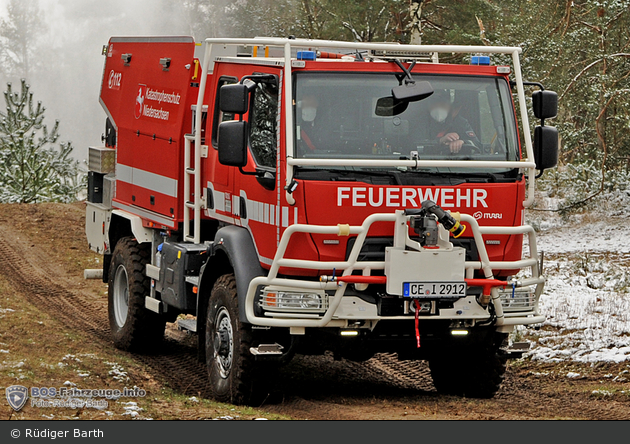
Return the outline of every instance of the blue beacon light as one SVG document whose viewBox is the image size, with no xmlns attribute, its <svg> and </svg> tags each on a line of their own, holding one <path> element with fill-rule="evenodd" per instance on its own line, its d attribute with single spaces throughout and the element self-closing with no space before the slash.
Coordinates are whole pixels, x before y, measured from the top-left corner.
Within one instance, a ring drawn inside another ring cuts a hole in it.
<svg viewBox="0 0 630 444">
<path fill-rule="evenodd" d="M 314 51 L 308 51 L 302 50 L 304 51 L 298 51 L 297 54 L 297 59 L 300 60 L 311 61 L 315 61 L 316 59 L 316 52 Z"/>
<path fill-rule="evenodd" d="M 472 56 L 471 59 L 471 65 L 490 65 L 490 56 Z"/>
</svg>

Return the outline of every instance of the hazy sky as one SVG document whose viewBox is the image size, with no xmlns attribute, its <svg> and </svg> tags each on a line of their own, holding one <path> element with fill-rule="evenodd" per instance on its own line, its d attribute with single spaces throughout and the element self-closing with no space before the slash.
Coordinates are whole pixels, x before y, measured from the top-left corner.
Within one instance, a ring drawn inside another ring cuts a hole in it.
<svg viewBox="0 0 630 444">
<path fill-rule="evenodd" d="M 40 6 L 47 29 L 42 31 L 38 47 L 37 74 L 31 79 L 27 79 L 36 100 L 41 100 L 47 109 L 46 121 L 51 127 L 56 119 L 60 120 L 61 140 L 73 142 L 75 157 L 81 160 L 87 156 L 87 146 L 102 146 L 100 137 L 104 130 L 105 115 L 98 101 L 104 61 L 101 51 L 112 35 L 189 35 L 179 1 L 170 0 L 40 0 Z M 0 0 L 0 18 L 6 18 L 9 0 Z M 0 77 L 0 84 L 3 89 L 7 80 L 18 81 Z"/>
</svg>

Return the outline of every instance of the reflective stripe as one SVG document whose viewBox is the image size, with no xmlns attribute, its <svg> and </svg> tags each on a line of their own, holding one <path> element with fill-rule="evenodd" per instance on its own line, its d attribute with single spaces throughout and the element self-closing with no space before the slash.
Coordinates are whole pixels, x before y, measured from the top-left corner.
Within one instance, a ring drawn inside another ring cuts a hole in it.
<svg viewBox="0 0 630 444">
<path fill-rule="evenodd" d="M 289 216 L 289 211 L 288 213 L 289 208 L 287 207 L 282 207 L 282 227 L 288 227 L 289 223 L 288 224 Z"/>
<path fill-rule="evenodd" d="M 237 226 L 241 226 L 249 231 L 258 257 L 261 263 L 271 266 L 273 259 L 264 257 L 260 253 L 253 233 L 248 223 L 252 219 L 250 215 L 253 213 L 253 209 L 259 207 L 258 202 L 249 200 L 245 192 L 241 190 L 238 196 L 233 196 L 234 198 L 238 197 L 244 199 L 247 203 L 247 209 L 248 217 L 245 219 L 240 219 L 217 213 L 216 210 L 223 211 L 225 210 L 219 207 L 219 203 L 224 206 L 225 200 L 225 196 L 231 194 L 214 190 L 211 182 L 207 182 L 207 192 L 211 192 L 213 194 L 215 205 L 214 209 L 207 208 L 205 211 L 206 216 L 232 224 Z M 238 207 L 240 213 L 240 201 L 237 205 L 233 205 L 233 207 Z"/>
<path fill-rule="evenodd" d="M 206 216 L 212 218 L 246 228 L 250 232 L 258 256 L 261 263 L 268 265 L 273 263 L 272 259 L 264 257 L 259 253 L 255 237 L 248 222 L 255 222 L 275 226 L 280 226 L 282 214 L 282 224 L 285 228 L 289 226 L 289 207 L 281 207 L 268 203 L 256 201 L 248 198 L 245 192 L 241 190 L 238 195 L 234 195 L 220 191 L 214 190 L 211 182 L 207 182 L 206 188 L 207 192 L 211 192 L 213 196 L 214 209 L 207 208 L 205 211 Z M 246 204 L 247 218 L 240 218 L 240 201 L 237 199 L 245 199 Z M 298 220 L 298 208 L 294 208 L 293 215 L 296 224 Z M 230 213 L 230 215 L 220 214 L 216 212 L 218 211 Z M 231 205 L 231 209 L 226 208 L 226 203 Z"/>
<path fill-rule="evenodd" d="M 116 166 L 116 180 L 124 182 L 162 194 L 172 197 L 177 198 L 178 181 L 174 179 L 122 164 L 118 163 Z"/>
<path fill-rule="evenodd" d="M 117 162 L 115 172 L 116 176 L 116 180 L 128 183 L 133 185 L 133 168 L 127 166 Z"/>
<path fill-rule="evenodd" d="M 233 216 L 241 217 L 240 212 L 240 203 L 239 199 L 245 199 L 247 212 L 246 219 L 240 219 L 240 224 L 246 226 L 250 221 L 259 223 L 287 228 L 290 225 L 289 207 L 279 207 L 273 204 L 257 201 L 247 198 L 245 192 L 241 190 L 239 195 L 233 195 L 212 189 L 211 183 L 207 183 L 207 188 L 213 195 L 214 209 L 207 212 L 209 217 L 219 218 L 217 211 L 230 213 Z M 293 208 L 293 220 L 291 224 L 298 223 L 298 208 Z M 228 216 L 230 222 L 239 225 L 239 219 L 233 218 Z M 231 209 L 226 207 L 226 202 L 231 203 Z M 225 220 L 225 216 L 220 220 Z"/>
<path fill-rule="evenodd" d="M 118 208 L 141 217 L 158 223 L 172 228 L 176 227 L 174 220 L 166 218 L 154 212 L 142 209 L 136 206 L 127 205 L 117 202 L 113 202 L 112 205 L 114 208 Z"/>
</svg>

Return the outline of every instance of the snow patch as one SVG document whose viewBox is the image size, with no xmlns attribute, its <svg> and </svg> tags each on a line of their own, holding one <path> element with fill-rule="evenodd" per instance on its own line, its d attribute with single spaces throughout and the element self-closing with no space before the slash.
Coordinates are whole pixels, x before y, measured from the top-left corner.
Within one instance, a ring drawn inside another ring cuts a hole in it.
<svg viewBox="0 0 630 444">
<path fill-rule="evenodd" d="M 105 362 L 105 364 L 110 365 L 111 369 L 108 373 L 109 375 L 113 377 L 113 379 L 121 382 L 125 382 L 129 380 L 128 374 L 124 370 L 124 369 L 120 364 L 111 362 Z"/>
<path fill-rule="evenodd" d="M 609 390 L 601 389 L 597 389 L 592 391 L 592 394 L 600 396 L 604 396 L 606 397 L 611 396 L 614 394 Z"/>
<path fill-rule="evenodd" d="M 630 361 L 630 256 L 630 245 L 627 241 L 630 229 L 623 221 L 587 223 L 577 225 L 573 223 L 553 224 L 553 220 L 547 224 L 552 227 L 538 235 L 538 249 L 553 257 L 545 261 L 545 273 L 547 280 L 540 302 L 540 310 L 547 318 L 540 331 L 529 328 L 519 332 L 528 340 L 534 341 L 533 346 L 525 355 L 533 360 L 549 362 L 572 361 L 585 363 Z"/>
<path fill-rule="evenodd" d="M 122 416 L 129 416 L 133 419 L 140 419 L 140 412 L 144 411 L 144 409 L 138 406 L 139 405 L 135 402 L 131 401 L 130 402 L 122 403 L 120 404 L 123 405 L 124 413 L 122 413 Z"/>
</svg>

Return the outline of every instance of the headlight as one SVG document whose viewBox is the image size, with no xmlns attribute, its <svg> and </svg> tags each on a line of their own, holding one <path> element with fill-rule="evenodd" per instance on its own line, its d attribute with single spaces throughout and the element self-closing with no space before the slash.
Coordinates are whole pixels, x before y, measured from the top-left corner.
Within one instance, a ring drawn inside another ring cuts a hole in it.
<svg viewBox="0 0 630 444">
<path fill-rule="evenodd" d="M 299 295 L 299 300 L 301 308 L 308 309 L 321 310 L 322 304 L 322 299 L 320 295 L 316 294 L 307 293 Z"/>
<path fill-rule="evenodd" d="M 298 312 L 314 312 L 316 313 L 325 312 L 328 307 L 328 295 L 324 292 L 320 293 L 316 292 L 309 292 L 299 291 L 270 287 L 266 287 L 262 292 L 260 305 L 264 310 L 273 311 Z"/>
</svg>

